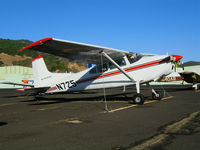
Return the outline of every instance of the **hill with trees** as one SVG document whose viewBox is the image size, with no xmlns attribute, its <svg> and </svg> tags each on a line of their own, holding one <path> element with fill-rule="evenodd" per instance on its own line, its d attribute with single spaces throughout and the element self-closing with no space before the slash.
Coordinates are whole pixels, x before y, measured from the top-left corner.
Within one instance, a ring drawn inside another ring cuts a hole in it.
<svg viewBox="0 0 200 150">
<path fill-rule="evenodd" d="M 0 66 L 17 65 L 28 67 L 31 67 L 31 63 L 33 58 L 35 58 L 38 54 L 37 52 L 33 51 L 27 51 L 19 52 L 20 49 L 34 42 L 27 40 L 16 40 L 4 39 L 0 39 Z M 54 57 L 46 54 L 42 54 L 42 55 L 49 70 L 49 71 L 54 72 L 77 72 L 86 68 L 86 64 L 77 63 L 73 63 L 63 59 Z"/>
</svg>

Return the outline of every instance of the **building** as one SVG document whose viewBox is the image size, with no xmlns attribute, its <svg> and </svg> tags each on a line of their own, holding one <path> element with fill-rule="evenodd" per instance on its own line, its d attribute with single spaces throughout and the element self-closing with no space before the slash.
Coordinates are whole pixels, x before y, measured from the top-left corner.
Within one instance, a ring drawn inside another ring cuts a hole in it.
<svg viewBox="0 0 200 150">
<path fill-rule="evenodd" d="M 2 66 L 4 67 L 0 67 L 0 82 L 4 81 L 13 82 L 22 82 L 22 80 L 27 79 L 33 78 L 32 77 L 32 68 L 28 67 L 18 66 Z M 0 84 L 0 88 L 21 88 L 21 86 L 17 86 L 4 84 Z"/>
</svg>

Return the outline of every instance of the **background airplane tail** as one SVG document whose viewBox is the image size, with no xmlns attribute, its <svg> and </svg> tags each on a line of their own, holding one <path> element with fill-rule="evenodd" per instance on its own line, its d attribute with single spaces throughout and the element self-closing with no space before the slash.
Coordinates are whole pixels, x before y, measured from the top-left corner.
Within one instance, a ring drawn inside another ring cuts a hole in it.
<svg viewBox="0 0 200 150">
<path fill-rule="evenodd" d="M 36 88 L 40 87 L 44 87 L 48 86 L 49 82 L 50 84 L 51 76 L 51 72 L 49 72 L 44 61 L 43 57 L 42 56 L 38 56 L 32 60 L 33 78 L 34 76 L 34 87 Z"/>
</svg>

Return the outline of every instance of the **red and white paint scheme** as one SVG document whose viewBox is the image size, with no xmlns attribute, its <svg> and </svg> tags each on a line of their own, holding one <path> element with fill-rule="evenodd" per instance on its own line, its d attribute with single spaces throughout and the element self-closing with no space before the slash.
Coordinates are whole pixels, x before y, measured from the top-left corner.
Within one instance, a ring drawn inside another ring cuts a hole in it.
<svg viewBox="0 0 200 150">
<path fill-rule="evenodd" d="M 144 96 L 140 92 L 140 85 L 146 83 L 159 80 L 164 76 L 169 74 L 173 71 L 174 65 L 172 62 L 172 60 L 176 62 L 180 60 L 183 56 L 175 55 L 163 55 L 141 54 L 110 48 L 87 44 L 74 42 L 51 38 L 47 38 L 38 41 L 20 50 L 21 51 L 28 49 L 66 58 L 72 61 L 80 62 L 84 62 L 90 64 L 96 64 L 92 66 L 92 67 L 80 72 L 76 73 L 53 73 L 49 72 L 41 55 L 33 59 L 32 64 L 34 79 L 34 87 L 31 87 L 39 91 L 41 90 L 45 93 L 50 93 L 69 92 L 86 90 L 93 89 L 108 88 L 131 85 L 136 84 L 137 94 L 133 97 L 133 101 L 138 104 L 143 104 L 144 100 Z M 161 94 L 160 94 L 154 90 L 151 90 L 158 99 L 161 98 Z"/>
</svg>

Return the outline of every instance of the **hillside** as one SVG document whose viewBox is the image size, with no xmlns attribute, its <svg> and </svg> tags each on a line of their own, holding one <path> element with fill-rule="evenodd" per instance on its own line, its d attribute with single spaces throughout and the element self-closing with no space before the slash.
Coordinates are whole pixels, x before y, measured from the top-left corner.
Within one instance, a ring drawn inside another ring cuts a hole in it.
<svg viewBox="0 0 200 150">
<path fill-rule="evenodd" d="M 26 40 L 16 40 L 4 39 L 0 39 L 0 66 L 20 65 L 23 66 L 27 67 L 31 67 L 31 60 L 38 55 L 38 53 L 33 51 L 29 51 L 19 52 L 20 49 L 32 43 L 32 41 Z M 72 72 L 77 72 L 82 70 L 86 68 L 86 64 L 76 63 L 72 63 L 66 60 L 59 58 L 55 58 L 55 57 L 44 54 L 41 55 L 43 56 L 48 69 L 52 72 L 67 72 L 65 71 Z"/>
<path fill-rule="evenodd" d="M 32 59 L 33 58 L 25 55 L 24 56 L 14 55 L 14 56 L 6 54 L 7 53 L 0 53 L 0 60 L 2 61 L 2 65 L 7 66 L 15 65 L 13 64 L 16 62 L 27 60 L 30 60 L 30 63 Z M 25 63 L 24 65 L 26 65 Z"/>
</svg>

